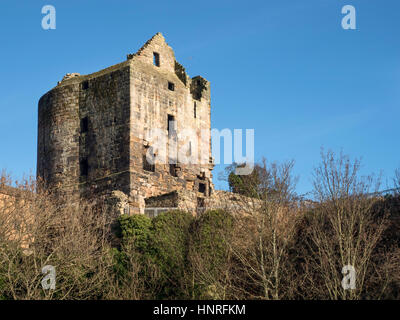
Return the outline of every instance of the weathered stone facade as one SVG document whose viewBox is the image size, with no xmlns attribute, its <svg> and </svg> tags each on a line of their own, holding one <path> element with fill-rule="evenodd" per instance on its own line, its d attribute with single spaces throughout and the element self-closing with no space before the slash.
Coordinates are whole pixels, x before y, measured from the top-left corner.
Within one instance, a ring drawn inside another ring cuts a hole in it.
<svg viewBox="0 0 400 320">
<path fill-rule="evenodd" d="M 74 197 L 85 197 L 108 194 L 118 191 L 126 195 L 130 213 L 144 213 L 146 208 L 156 204 L 162 206 L 164 201 L 171 201 L 168 195 L 175 194 L 185 206 L 194 209 L 205 204 L 213 192 L 212 174 L 213 164 L 211 154 L 210 121 L 210 82 L 199 76 L 190 79 L 183 67 L 175 59 L 174 53 L 161 34 L 157 33 L 136 54 L 129 54 L 126 61 L 89 75 L 81 75 L 77 73 L 67 74 L 58 85 L 43 96 L 39 102 L 37 177 L 47 186 L 58 192 L 67 193 Z M 169 147 L 173 141 L 178 141 L 178 149 L 184 146 L 182 141 L 176 138 L 186 129 L 194 130 L 200 143 L 190 144 L 190 151 L 200 154 L 207 161 L 198 163 L 157 163 L 153 166 L 146 163 L 145 156 L 149 149 L 153 150 L 152 142 L 148 140 L 149 132 L 155 128 L 164 131 L 168 139 L 165 157 L 170 160 L 173 156 Z M 202 130 L 208 132 L 207 138 L 200 139 Z M 170 136 L 170 120 L 176 121 Z"/>
</svg>

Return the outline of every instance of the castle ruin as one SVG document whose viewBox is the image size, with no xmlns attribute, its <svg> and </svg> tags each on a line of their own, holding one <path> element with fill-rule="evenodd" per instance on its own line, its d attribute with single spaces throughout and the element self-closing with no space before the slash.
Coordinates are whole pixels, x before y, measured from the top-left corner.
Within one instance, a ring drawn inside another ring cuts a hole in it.
<svg viewBox="0 0 400 320">
<path fill-rule="evenodd" d="M 201 76 L 190 78 L 183 67 L 176 60 L 173 50 L 166 42 L 161 33 L 156 33 L 136 54 L 128 54 L 126 61 L 88 75 L 68 74 L 52 89 L 40 98 L 38 117 L 38 144 L 37 175 L 44 183 L 45 187 L 76 197 L 83 198 L 94 195 L 113 195 L 120 198 L 125 213 L 146 213 L 153 217 L 158 213 L 156 208 L 182 208 L 193 212 L 207 206 L 214 194 L 212 179 L 213 160 L 211 154 L 211 137 L 200 139 L 201 131 L 206 130 L 209 134 L 211 128 L 210 83 Z M 195 131 L 200 143 L 192 147 L 208 161 L 197 163 L 156 163 L 149 162 L 145 156 L 149 153 L 156 153 L 147 137 L 153 127 L 164 131 L 167 137 L 166 158 L 173 158 L 168 146 L 173 142 L 180 144 L 176 138 L 185 127 Z"/>
</svg>

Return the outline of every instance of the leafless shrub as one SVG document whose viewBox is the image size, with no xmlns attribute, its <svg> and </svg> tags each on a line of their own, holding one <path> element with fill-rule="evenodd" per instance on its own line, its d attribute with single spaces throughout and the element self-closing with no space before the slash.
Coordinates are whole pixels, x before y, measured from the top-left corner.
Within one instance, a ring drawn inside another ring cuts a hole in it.
<svg viewBox="0 0 400 320">
<path fill-rule="evenodd" d="M 372 176 L 364 177 L 359 177 L 360 160 L 351 161 L 347 156 L 341 154 L 337 157 L 331 150 L 325 154 L 322 150 L 322 164 L 314 170 L 314 186 L 315 196 L 318 203 L 315 207 L 311 218 L 309 254 L 306 258 L 310 268 L 317 277 L 310 277 L 309 290 L 312 296 L 329 299 L 360 299 L 364 295 L 371 265 L 371 258 L 379 240 L 385 228 L 385 218 L 374 219 L 372 208 L 378 199 L 370 194 L 378 190 L 379 185 Z M 347 290 L 342 287 L 342 268 L 349 265 L 356 269 L 356 288 Z"/>
<path fill-rule="evenodd" d="M 27 180 L 10 189 L 11 178 L 4 173 L 0 179 L 0 298 L 11 299 L 155 299 L 161 291 L 166 298 L 170 289 L 178 291 L 179 297 L 192 299 L 398 299 L 400 290 L 399 207 L 398 197 L 378 197 L 379 180 L 372 177 L 359 177 L 360 161 L 330 152 L 322 153 L 322 163 L 314 172 L 315 201 L 300 201 L 294 192 L 296 181 L 292 174 L 294 162 L 268 164 L 265 160 L 256 166 L 255 174 L 245 178 L 235 177 L 230 181 L 236 181 L 235 193 L 216 191 L 212 206 L 226 212 L 203 213 L 195 219 L 187 219 L 182 229 L 172 226 L 175 216 L 161 221 L 156 232 L 149 233 L 150 242 L 158 253 L 146 252 L 147 243 L 139 248 L 134 236 L 128 241 L 115 240 L 111 223 L 115 220 L 106 202 L 71 201 L 71 198 L 53 195 L 40 189 L 34 180 Z M 354 266 L 356 271 L 356 289 L 347 291 L 342 286 L 342 268 L 347 265 Z M 47 264 L 56 268 L 56 288 L 48 291 L 42 287 L 42 269 Z M 121 248 L 112 247 L 116 242 Z"/>
<path fill-rule="evenodd" d="M 232 280 L 235 266 L 232 255 L 232 251 L 229 245 L 235 235 L 233 226 L 234 220 L 230 214 L 222 210 L 205 211 L 202 216 L 195 220 L 191 228 L 191 232 L 188 257 L 192 271 L 192 279 L 193 287 L 199 288 L 193 290 L 193 298 L 206 299 L 234 299 L 238 298 L 235 292 L 233 292 Z"/>
<path fill-rule="evenodd" d="M 235 215 L 235 234 L 230 245 L 239 270 L 235 272 L 242 279 L 236 279 L 235 283 L 239 284 L 236 288 L 237 292 L 242 291 L 242 297 L 262 299 L 279 299 L 283 297 L 287 298 L 291 295 L 292 289 L 284 286 L 290 285 L 290 273 L 289 252 L 299 211 L 297 206 L 293 200 L 295 199 L 294 189 L 297 179 L 292 176 L 293 161 L 281 164 L 275 163 L 268 165 L 265 158 L 262 163 L 256 166 L 257 173 L 251 177 L 239 180 L 241 191 L 246 195 L 239 198 L 241 203 L 239 212 Z"/>
<path fill-rule="evenodd" d="M 57 198 L 46 192 L 39 190 L 28 181 L 14 190 L 15 194 L 3 198 L 0 207 L 0 276 L 1 282 L 0 293 L 4 298 L 17 299 L 97 299 L 107 297 L 113 297 L 115 280 L 113 270 L 115 262 L 112 258 L 110 244 L 110 221 L 106 207 L 92 204 L 84 201 L 73 203 L 59 196 Z M 41 284 L 43 277 L 42 268 L 47 265 L 54 266 L 56 271 L 56 286 L 54 290 L 44 290 Z"/>
<path fill-rule="evenodd" d="M 396 169 L 395 172 L 394 182 L 394 186 L 396 190 L 395 189 L 395 194 L 400 194 L 400 169 Z"/>
</svg>

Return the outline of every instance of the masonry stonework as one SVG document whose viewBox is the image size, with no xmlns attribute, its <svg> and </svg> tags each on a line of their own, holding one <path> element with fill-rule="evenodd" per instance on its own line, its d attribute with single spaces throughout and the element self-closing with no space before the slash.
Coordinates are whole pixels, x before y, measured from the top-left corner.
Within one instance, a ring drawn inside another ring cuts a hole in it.
<svg viewBox="0 0 400 320">
<path fill-rule="evenodd" d="M 39 101 L 37 177 L 47 188 L 78 198 L 86 198 L 95 195 L 102 195 L 123 193 L 130 213 L 145 213 L 145 209 L 153 206 L 164 207 L 178 206 L 192 210 L 206 205 L 212 196 L 214 189 L 212 178 L 213 161 L 211 155 L 211 136 L 210 83 L 201 76 L 190 78 L 183 67 L 176 61 L 174 53 L 161 34 L 157 33 L 136 54 L 128 54 L 126 61 L 89 75 L 82 75 L 75 73 L 67 74 L 57 86 L 45 94 Z M 156 162 L 154 166 L 147 164 L 146 155 L 150 149 L 156 155 L 164 152 L 166 159 L 176 159 L 176 151 L 169 146 L 177 141 L 178 150 L 189 144 L 191 153 L 199 154 L 207 160 L 199 163 L 182 163 Z M 156 150 L 152 144 L 151 133 L 155 128 L 164 132 L 167 138 L 165 150 Z M 192 130 L 197 138 L 193 143 L 179 138 L 188 129 Z M 174 127 L 171 134 L 170 121 L 174 120 Z M 201 135 L 207 132 L 206 139 Z"/>
</svg>

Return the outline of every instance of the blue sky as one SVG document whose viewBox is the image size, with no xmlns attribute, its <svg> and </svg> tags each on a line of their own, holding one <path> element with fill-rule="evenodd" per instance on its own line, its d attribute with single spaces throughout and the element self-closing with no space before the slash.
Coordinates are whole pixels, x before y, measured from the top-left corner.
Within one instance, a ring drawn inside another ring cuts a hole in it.
<svg viewBox="0 0 400 320">
<path fill-rule="evenodd" d="M 212 83 L 212 128 L 255 128 L 255 155 L 257 160 L 264 156 L 270 161 L 296 159 L 295 172 L 299 176 L 298 193 L 305 193 L 311 190 L 311 175 L 313 168 L 319 163 L 321 146 L 363 158 L 363 173 L 383 171 L 385 179 L 390 179 L 395 168 L 400 166 L 399 134 L 400 102 L 400 2 L 396 0 L 341 0 L 208 1 L 121 1 L 79 1 L 75 0 L 21 1 L 0 2 L 1 67 L 0 88 L 0 166 L 19 178 L 24 174 L 36 173 L 37 103 L 42 95 L 53 87 L 68 72 L 91 73 L 126 59 L 126 54 L 134 52 L 152 35 L 160 31 L 175 51 L 177 60 L 184 65 L 190 76 L 202 75 Z M 41 27 L 41 7 L 51 3 L 56 9 L 57 29 L 44 31 Z M 357 30 L 343 30 L 341 7 L 349 4 L 356 8 Z M 226 184 L 217 178 L 222 166 L 217 166 L 214 173 L 216 188 L 226 188 Z"/>
</svg>

